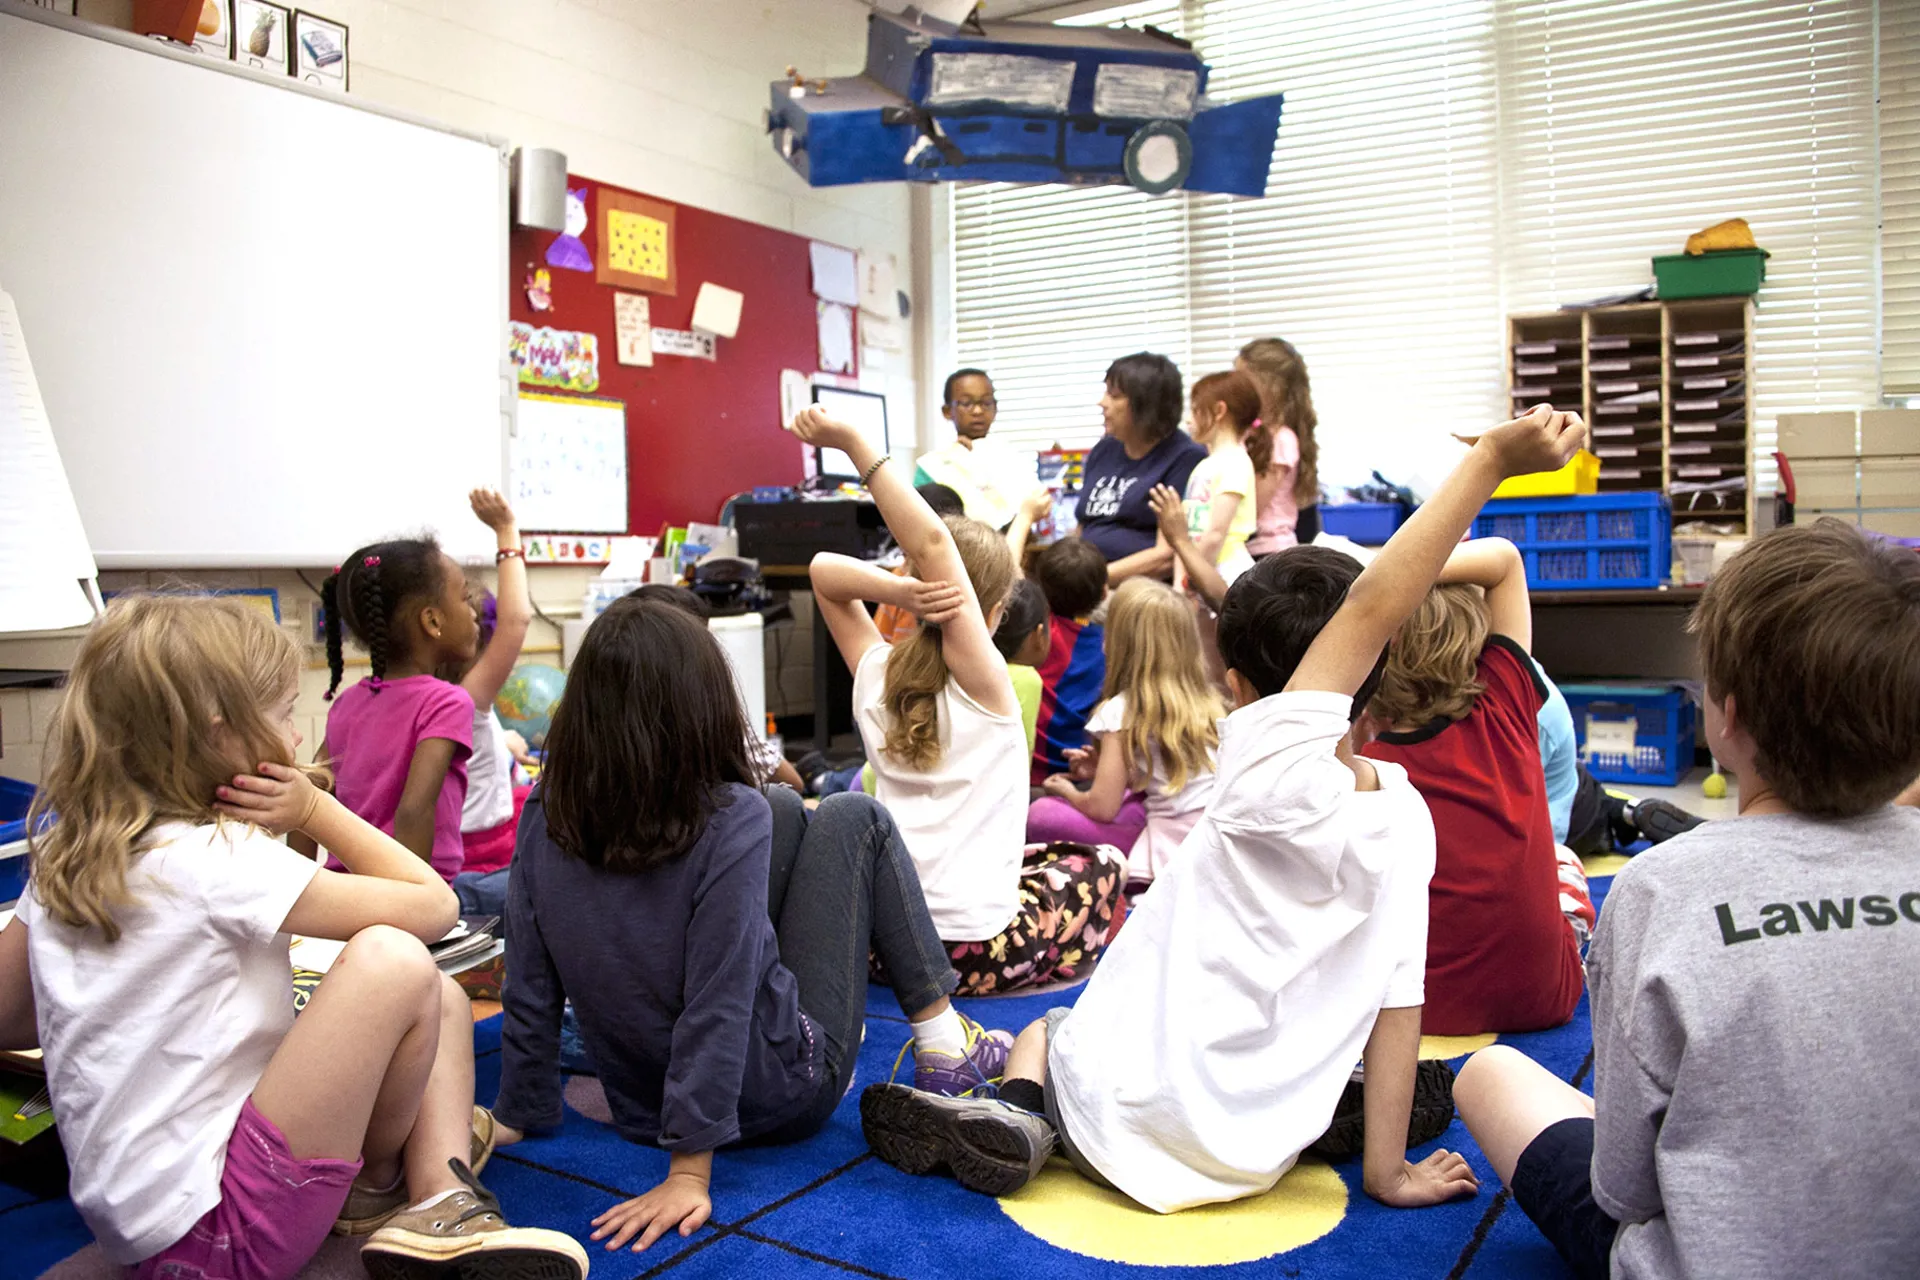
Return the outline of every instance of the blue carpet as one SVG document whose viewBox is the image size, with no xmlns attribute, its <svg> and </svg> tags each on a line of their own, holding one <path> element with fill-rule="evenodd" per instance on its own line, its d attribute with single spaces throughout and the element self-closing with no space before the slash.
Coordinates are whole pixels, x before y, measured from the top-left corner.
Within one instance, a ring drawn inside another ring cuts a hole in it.
<svg viewBox="0 0 1920 1280">
<path fill-rule="evenodd" d="M 1386 1275 L 1434 1278 L 1565 1277 L 1560 1260 L 1503 1192 L 1458 1122 L 1433 1145 L 1464 1151 L 1482 1180 L 1482 1191 L 1472 1199 L 1414 1212 L 1386 1209 L 1363 1195 L 1358 1161 L 1334 1169 L 1347 1197 L 1330 1230 L 1308 1243 L 1237 1265 L 1210 1264 L 1205 1240 L 1183 1265 L 1138 1266 L 1111 1262 L 1052 1245 L 1016 1222 L 999 1202 L 964 1191 L 944 1177 L 909 1178 L 871 1158 L 859 1131 L 858 1089 L 887 1077 L 909 1031 L 887 991 L 874 987 L 854 1092 L 823 1132 L 799 1146 L 722 1153 L 715 1159 L 714 1223 L 687 1240 L 671 1235 L 642 1254 L 608 1254 L 590 1245 L 594 1278 L 620 1280 L 670 1273 L 677 1279 L 772 1274 L 828 1280 L 849 1275 L 975 1280 L 1102 1276 L 1210 1280 L 1232 1276 L 1349 1280 Z M 498 1153 L 485 1176 L 514 1222 L 559 1228 L 585 1238 L 591 1218 L 619 1197 L 642 1193 L 665 1174 L 665 1153 L 628 1144 L 609 1127 L 570 1108 L 563 1129 Z M 40 1200 L 0 1183 L 0 1280 L 28 1280 L 90 1239 L 67 1200 Z M 1591 1029 L 1584 999 L 1572 1024 L 1550 1032 L 1501 1037 L 1561 1076 L 1590 1089 Z M 1018 1030 L 1056 1004 L 1071 1003 L 1078 990 L 959 1002 L 982 1025 Z M 475 1026 L 478 1099 L 491 1102 L 499 1079 L 499 1018 Z M 1165 1231 L 1170 1220 L 1149 1218 L 1126 1223 L 1126 1231 Z M 1597 906 L 1611 880 L 1592 881 Z"/>
</svg>

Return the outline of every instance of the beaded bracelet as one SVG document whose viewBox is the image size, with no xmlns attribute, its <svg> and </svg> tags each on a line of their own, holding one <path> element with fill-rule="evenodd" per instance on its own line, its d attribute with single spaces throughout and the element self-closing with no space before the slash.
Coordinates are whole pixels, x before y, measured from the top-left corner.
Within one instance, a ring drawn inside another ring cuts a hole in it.
<svg viewBox="0 0 1920 1280">
<path fill-rule="evenodd" d="M 520 548 L 503 548 L 496 551 L 496 565 L 509 559 L 516 558 L 524 559 L 524 550 Z"/>
<path fill-rule="evenodd" d="M 872 478 L 882 466 L 890 460 L 891 454 L 882 454 L 867 470 L 861 478 L 860 483 L 863 488 L 868 486 Z"/>
</svg>

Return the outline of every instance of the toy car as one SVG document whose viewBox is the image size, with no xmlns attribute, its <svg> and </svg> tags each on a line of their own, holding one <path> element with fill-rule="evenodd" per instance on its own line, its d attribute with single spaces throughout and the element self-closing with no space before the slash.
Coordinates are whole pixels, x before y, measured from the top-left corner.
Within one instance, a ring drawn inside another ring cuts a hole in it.
<svg viewBox="0 0 1920 1280">
<path fill-rule="evenodd" d="M 1284 95 L 1274 94 L 1218 105 L 1205 98 L 1208 68 L 1188 43 L 1156 29 L 1066 27 L 1028 21 L 952 26 L 909 9 L 904 15 L 878 11 L 870 15 L 866 71 L 861 75 L 808 82 L 797 76 L 773 83 L 767 125 L 776 150 L 813 186 L 904 180 L 1109 184 L 1126 183 L 1153 195 L 1179 188 L 1254 196 L 1264 195 Z"/>
</svg>

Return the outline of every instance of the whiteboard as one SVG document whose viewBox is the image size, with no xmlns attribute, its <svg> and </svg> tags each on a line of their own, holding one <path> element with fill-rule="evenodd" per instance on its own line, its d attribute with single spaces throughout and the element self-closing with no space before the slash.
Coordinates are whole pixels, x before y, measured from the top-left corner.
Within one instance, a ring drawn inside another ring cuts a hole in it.
<svg viewBox="0 0 1920 1280">
<path fill-rule="evenodd" d="M 628 528 L 626 416 L 623 402 L 527 392 L 519 398 L 518 427 L 512 450 L 512 483 L 508 494 L 521 528 L 528 531 L 561 533 L 626 532 Z"/>
<path fill-rule="evenodd" d="M 96 560 L 105 568 L 333 565 L 358 544 L 433 527 L 459 558 L 489 558 L 494 538 L 466 509 L 468 488 L 501 485 L 513 383 L 505 371 L 507 197 L 505 163 L 499 145 L 353 105 L 351 100 L 0 0 L 0 285 L 14 295 L 50 420 Z"/>
</svg>

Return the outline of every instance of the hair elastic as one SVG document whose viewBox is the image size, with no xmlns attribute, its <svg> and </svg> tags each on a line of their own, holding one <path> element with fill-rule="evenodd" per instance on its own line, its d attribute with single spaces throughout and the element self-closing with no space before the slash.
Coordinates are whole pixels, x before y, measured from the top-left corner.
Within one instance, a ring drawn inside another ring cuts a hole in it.
<svg viewBox="0 0 1920 1280">
<path fill-rule="evenodd" d="M 371 568 L 380 566 L 381 562 L 381 558 L 377 555 L 369 555 L 363 558 L 363 566 Z"/>
</svg>

